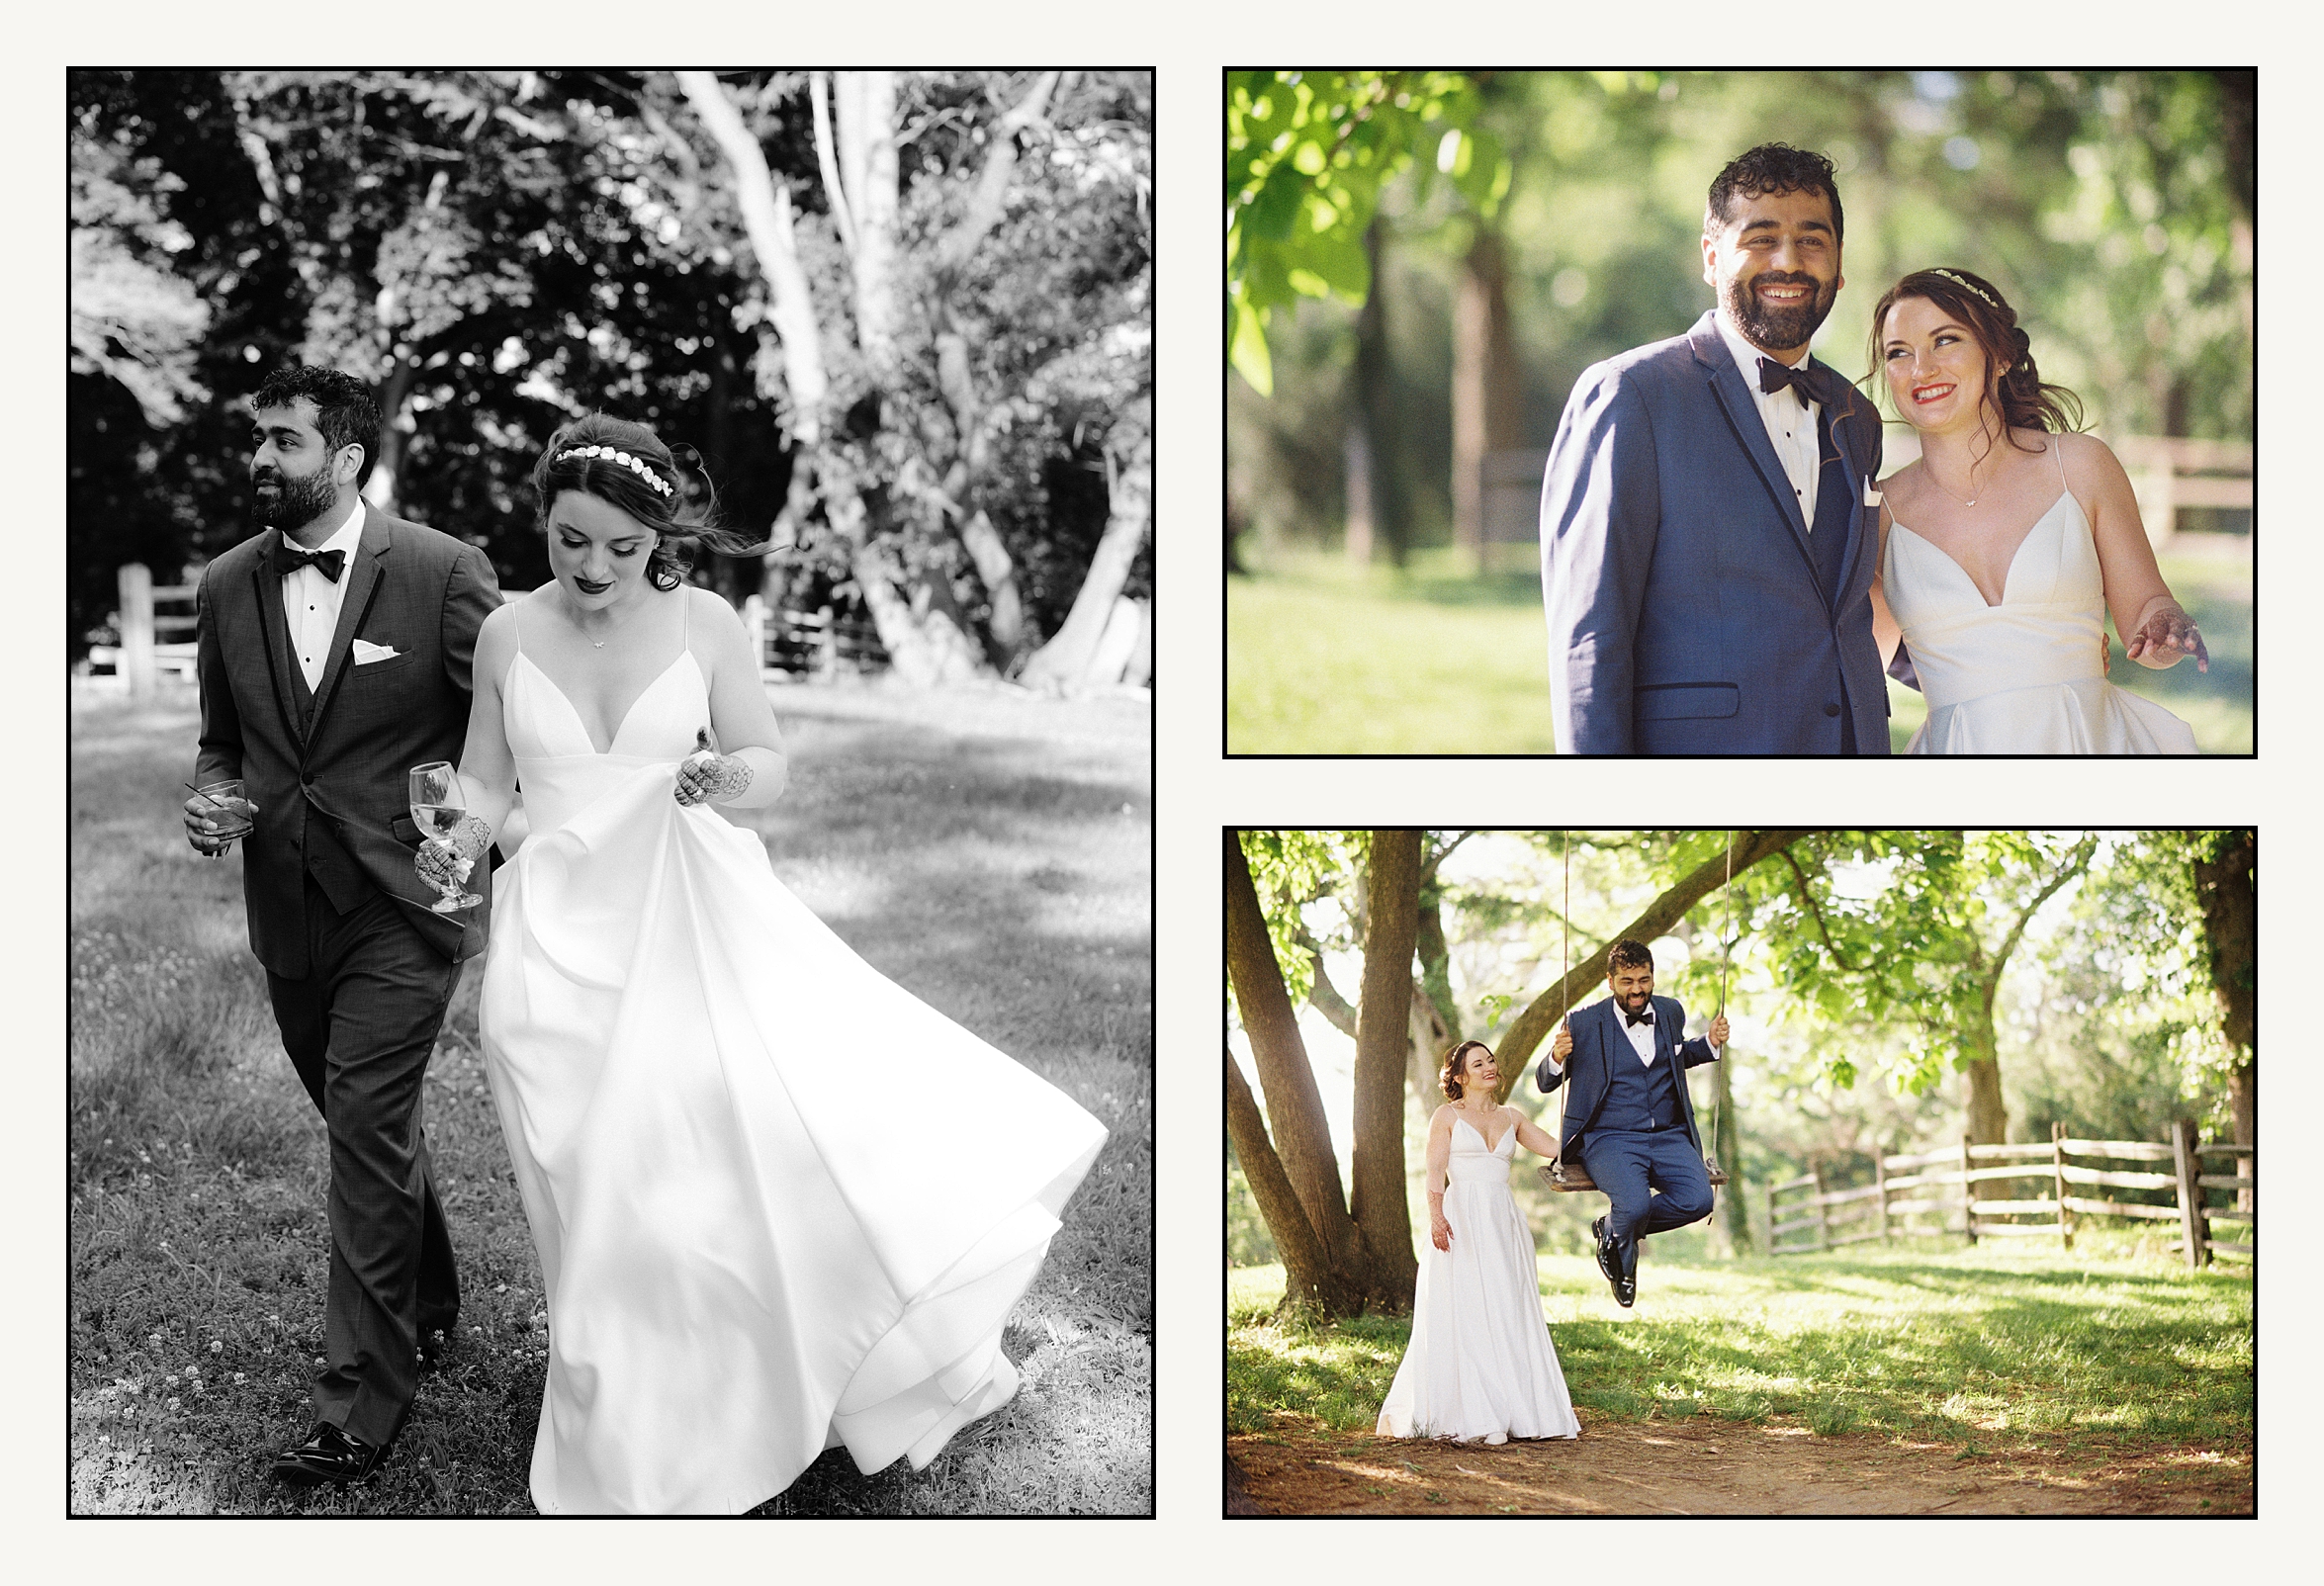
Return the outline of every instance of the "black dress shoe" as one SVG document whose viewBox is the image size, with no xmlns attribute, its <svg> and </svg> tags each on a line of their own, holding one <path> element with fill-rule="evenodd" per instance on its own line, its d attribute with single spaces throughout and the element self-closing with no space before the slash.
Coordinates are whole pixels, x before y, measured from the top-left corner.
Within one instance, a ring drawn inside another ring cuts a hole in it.
<svg viewBox="0 0 2324 1586">
<path fill-rule="evenodd" d="M 1618 1304 L 1625 1308 L 1631 1308 L 1635 1302 L 1636 1287 L 1637 1240 L 1633 1240 L 1618 1252 L 1619 1271 L 1614 1280 L 1614 1291 Z"/>
<path fill-rule="evenodd" d="M 385 1459 L 388 1446 L 374 1447 L 331 1424 L 317 1422 L 305 1441 L 284 1452 L 271 1464 L 274 1476 L 293 1486 L 310 1487 L 325 1483 L 346 1484 L 366 1479 Z"/>
<path fill-rule="evenodd" d="M 1619 1296 L 1621 1281 L 1619 1247 L 1607 1230 L 1607 1217 L 1601 1216 L 1592 1221 L 1591 1230 L 1595 1243 L 1596 1260 L 1602 1274 Z"/>
</svg>

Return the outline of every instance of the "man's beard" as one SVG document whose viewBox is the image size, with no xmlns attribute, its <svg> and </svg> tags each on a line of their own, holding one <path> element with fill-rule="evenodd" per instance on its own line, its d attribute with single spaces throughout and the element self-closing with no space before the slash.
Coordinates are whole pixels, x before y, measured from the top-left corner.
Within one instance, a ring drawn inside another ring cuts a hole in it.
<svg viewBox="0 0 2324 1586">
<path fill-rule="evenodd" d="M 1737 276 L 1727 284 L 1727 307 L 1731 317 L 1751 343 L 1768 349 L 1789 349 L 1804 346 L 1830 314 L 1836 298 L 1836 284 L 1817 282 L 1804 275 L 1760 275 L 1746 279 Z M 1793 308 L 1771 308 L 1758 297 L 1756 289 L 1760 284 L 1805 286 L 1811 294 L 1806 301 Z"/>
<path fill-rule="evenodd" d="M 337 503 L 336 488 L 322 472 L 296 479 L 271 471 L 253 481 L 252 517 L 261 525 L 274 527 L 288 535 L 310 524 Z M 280 486 L 271 498 L 254 491 L 261 479 Z"/>
</svg>

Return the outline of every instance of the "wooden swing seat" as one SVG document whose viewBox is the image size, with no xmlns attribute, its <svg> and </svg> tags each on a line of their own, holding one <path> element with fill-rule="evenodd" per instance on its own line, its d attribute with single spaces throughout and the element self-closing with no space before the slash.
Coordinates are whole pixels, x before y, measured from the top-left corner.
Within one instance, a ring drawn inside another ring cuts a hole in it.
<svg viewBox="0 0 2324 1586">
<path fill-rule="evenodd" d="M 1595 1191 L 1598 1188 L 1580 1164 L 1553 1163 L 1538 1170 L 1550 1189 L 1559 1192 Z M 1705 1163 L 1708 1181 L 1714 1188 L 1723 1187 L 1729 1182 L 1728 1174 L 1714 1161 L 1707 1158 Z"/>
</svg>

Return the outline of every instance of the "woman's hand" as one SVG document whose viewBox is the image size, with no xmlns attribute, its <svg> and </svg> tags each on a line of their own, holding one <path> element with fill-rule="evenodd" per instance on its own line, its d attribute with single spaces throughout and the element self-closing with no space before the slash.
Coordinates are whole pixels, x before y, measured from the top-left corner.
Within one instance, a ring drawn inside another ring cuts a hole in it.
<svg viewBox="0 0 2324 1586">
<path fill-rule="evenodd" d="M 427 837 L 414 853 L 414 867 L 421 879 L 437 891 L 449 894 L 464 886 L 476 863 L 492 841 L 492 830 L 484 820 L 469 814 L 447 836 Z"/>
<path fill-rule="evenodd" d="M 677 771 L 674 796 L 680 806 L 728 802 L 749 788 L 753 774 L 750 765 L 738 755 L 718 755 L 711 748 L 707 728 L 697 730 L 697 749 L 681 761 Z"/>
<path fill-rule="evenodd" d="M 2141 617 L 2140 625 L 2126 643 L 2126 658 L 2157 669 L 2172 667 L 2186 655 L 2195 656 L 2199 671 L 2207 672 L 2207 652 L 2197 626 L 2176 601 L 2166 596 L 2150 601 Z"/>
<path fill-rule="evenodd" d="M 1438 1251 L 1449 1253 L 1453 1237 L 1450 1225 L 1440 1209 L 1431 1207 L 1431 1242 Z"/>
</svg>

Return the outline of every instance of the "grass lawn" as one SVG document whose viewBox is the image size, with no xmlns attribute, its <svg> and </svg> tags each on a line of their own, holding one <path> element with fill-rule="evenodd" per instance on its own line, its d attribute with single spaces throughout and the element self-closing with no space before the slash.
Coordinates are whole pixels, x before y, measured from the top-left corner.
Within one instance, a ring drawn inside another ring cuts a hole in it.
<svg viewBox="0 0 2324 1586">
<path fill-rule="evenodd" d="M 1999 1246 L 1687 1264 L 1645 1258 L 1636 1311 L 1617 1310 L 1591 1258 L 1548 1256 L 1539 1261 L 1544 1307 L 1573 1403 L 1625 1423 L 1702 1417 L 1731 1422 L 1796 1421 L 1821 1436 L 1862 1431 L 1966 1445 L 2018 1436 L 2138 1443 L 2251 1439 L 2257 1410 L 2251 1276 L 2218 1269 L 2197 1274 L 2132 1253 L 2137 1235 L 2079 1232 L 2074 1253 Z M 1228 1292 L 1228 1432 L 1258 1433 L 1283 1424 L 1370 1431 L 1408 1340 L 1409 1318 L 1365 1317 L 1309 1328 L 1271 1319 L 1284 1284 L 1280 1266 L 1234 1271 Z"/>
<path fill-rule="evenodd" d="M 245 934 L 238 857 L 207 862 L 189 851 L 176 813 L 197 731 L 190 698 L 136 714 L 116 703 L 75 710 L 72 762 L 69 1192 L 69 1502 L 72 1513 L 521 1514 L 546 1360 L 542 1285 L 488 1092 L 477 1039 L 477 969 L 465 976 L 426 1080 L 423 1114 L 461 1267 L 462 1333 L 443 1367 L 423 1377 L 410 1421 L 383 1471 L 358 1489 L 295 1494 L 267 1478 L 267 1460 L 306 1430 L 328 1261 L 323 1131 L 283 1054 Z M 761 1514 L 1151 1513 L 1152 1495 L 1150 750 L 1145 706 L 1120 699 L 1057 705 L 991 693 L 917 699 L 871 688 L 777 692 L 793 769 L 785 799 L 751 816 L 783 881 L 874 965 L 1069 1092 L 1112 1131 L 1004 1340 L 1025 1383 L 1009 1407 L 963 1431 L 923 1473 L 900 1462 L 869 1478 L 832 1450 Z M 940 1120 L 941 1096 L 913 1099 Z"/>
<path fill-rule="evenodd" d="M 1233 753 L 1545 753 L 1554 751 L 1539 577 L 1529 569 L 1471 578 L 1460 573 L 1450 551 L 1416 552 L 1408 570 L 1352 567 L 1334 553 L 1279 553 L 1261 573 L 1227 578 L 1227 750 Z M 2201 674 L 2189 662 L 2159 673 L 2125 661 L 2114 644 L 2111 679 L 2188 719 L 2206 753 L 2247 753 L 2253 749 L 2254 649 L 2251 572 L 2248 563 L 2167 555 L 2161 571 L 2204 630 L 2213 664 Z M 1925 715 L 1921 695 L 1890 683 L 1892 747 L 1901 750 Z"/>
</svg>

